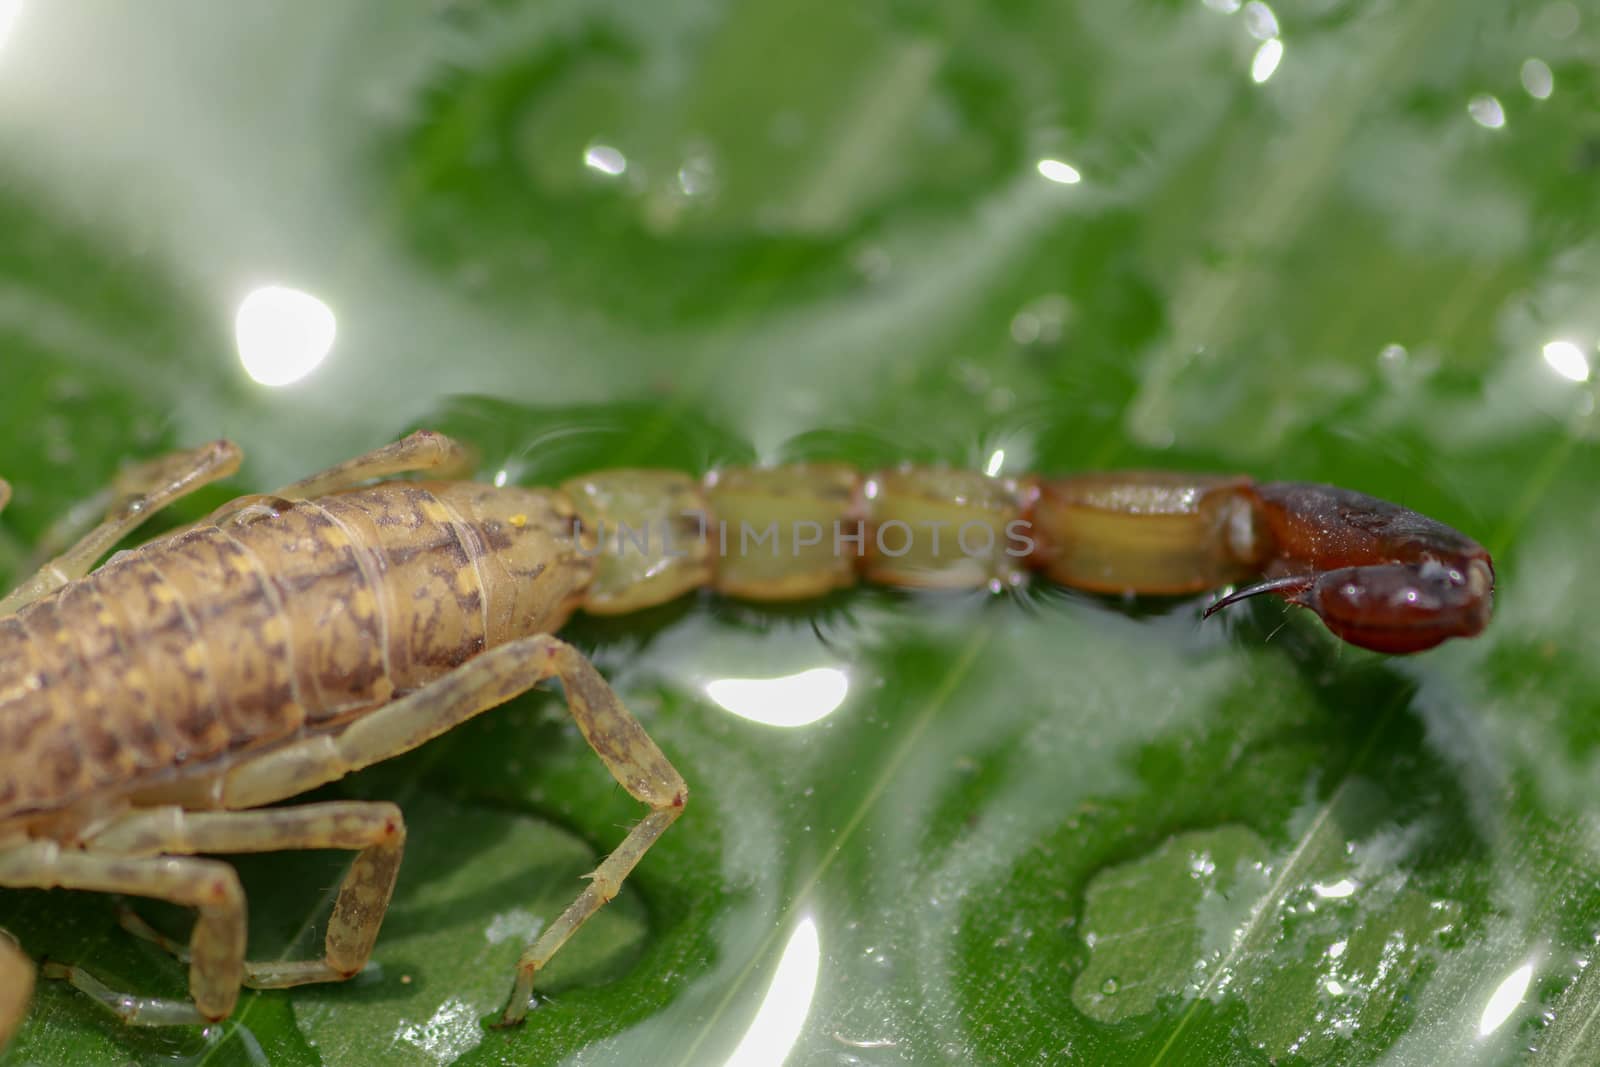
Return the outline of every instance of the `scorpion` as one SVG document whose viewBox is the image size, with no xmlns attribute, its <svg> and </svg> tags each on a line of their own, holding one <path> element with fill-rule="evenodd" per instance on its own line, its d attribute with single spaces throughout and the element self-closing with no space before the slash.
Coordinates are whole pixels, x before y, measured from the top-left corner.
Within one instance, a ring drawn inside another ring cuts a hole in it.
<svg viewBox="0 0 1600 1067">
<path fill-rule="evenodd" d="M 1007 589 L 1036 571 L 1063 586 L 1108 594 L 1187 595 L 1246 582 L 1204 612 L 1268 593 L 1310 610 L 1340 639 L 1382 653 L 1414 653 L 1485 628 L 1495 575 L 1488 552 L 1458 531 L 1402 507 L 1338 487 L 1153 470 L 1007 479 L 956 469 L 904 466 L 868 474 L 831 463 L 721 469 L 700 478 L 669 470 L 606 470 L 550 489 L 473 483 L 471 450 L 438 433 L 422 431 L 273 492 L 236 498 L 202 520 L 95 563 L 160 508 L 239 469 L 241 452 L 225 439 L 130 469 L 103 522 L 0 601 L 0 886 L 91 890 L 165 900 L 197 913 L 185 948 L 123 910 L 122 924 L 188 961 L 187 1000 L 114 992 L 81 967 L 48 961 L 41 966 L 134 1025 L 201 1025 L 228 1017 L 244 987 L 283 987 L 351 978 L 367 964 L 394 887 L 406 837 L 402 812 L 392 803 L 354 799 L 270 807 L 413 748 L 549 679 L 559 680 L 576 726 L 610 774 L 648 813 L 600 863 L 575 901 L 521 954 L 499 1026 L 523 1021 L 541 968 L 621 887 L 628 874 L 686 808 L 686 782 L 587 658 L 554 635 L 576 610 L 613 615 L 664 603 L 700 588 L 754 601 L 806 599 L 864 580 L 902 587 Z M 220 854 L 337 848 L 357 853 L 337 890 L 320 959 L 258 962 L 247 959 L 244 889 Z M 0 1049 L 23 1020 L 35 978 L 34 964 L 9 938 L 0 936 Z"/>
</svg>

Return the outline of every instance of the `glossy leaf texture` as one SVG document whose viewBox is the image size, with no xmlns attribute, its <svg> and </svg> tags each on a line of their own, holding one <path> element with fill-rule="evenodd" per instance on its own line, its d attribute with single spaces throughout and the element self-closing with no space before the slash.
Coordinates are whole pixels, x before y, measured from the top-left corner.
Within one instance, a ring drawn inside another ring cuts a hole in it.
<svg viewBox="0 0 1600 1067">
<path fill-rule="evenodd" d="M 561 954 L 525 1027 L 490 1031 L 518 954 L 639 812 L 582 744 L 555 693 L 540 692 L 318 795 L 397 799 L 411 824 L 409 854 L 372 968 L 350 983 L 244 995 L 235 1016 L 211 1030 L 128 1030 L 63 984 L 45 982 L 4 1064 L 968 1064 L 1585 1064 L 1600 1061 L 1600 844 L 1593 813 L 1600 777 L 1600 505 L 1595 406 L 1600 274 L 1600 11 L 1589 0 L 1059 3 L 402 2 L 264 6 L 0 0 L 0 469 L 16 492 L 0 523 L 0 571 L 15 579 L 53 526 L 132 458 L 228 435 L 249 457 L 230 490 L 265 489 L 424 425 L 472 440 L 485 478 L 537 484 L 591 469 L 832 457 L 868 467 L 908 459 L 1020 472 L 1155 466 L 1340 484 L 1421 510 L 1484 541 L 1497 559 L 1496 617 L 1484 636 L 1399 660 L 1342 647 L 1309 618 L 1262 601 L 1200 624 L 1205 598 L 1126 602 L 1038 587 L 1003 597 L 864 589 L 779 608 L 692 598 L 637 616 L 576 622 L 567 636 L 590 652 L 692 785 L 690 807 L 608 909 Z M 32 955 L 74 961 L 121 990 L 179 996 L 185 968 L 117 927 L 114 902 L 88 893 L 0 890 L 0 921 Z M 257 957 L 314 954 L 342 854 L 242 858 Z M 297 382 L 259 385 L 240 356 L 319 347 L 327 357 Z M 237 326 L 238 309 L 263 289 L 278 333 Z M 188 520 L 227 496 L 219 488 L 173 510 Z M 151 906 L 152 921 L 181 934 L 187 917 Z"/>
</svg>

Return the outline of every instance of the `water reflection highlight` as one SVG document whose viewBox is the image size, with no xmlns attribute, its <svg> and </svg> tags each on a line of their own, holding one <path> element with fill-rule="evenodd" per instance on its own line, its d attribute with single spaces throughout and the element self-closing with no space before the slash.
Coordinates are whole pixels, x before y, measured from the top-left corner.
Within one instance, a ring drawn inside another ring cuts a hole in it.
<svg viewBox="0 0 1600 1067">
<path fill-rule="evenodd" d="M 1575 383 L 1585 382 L 1589 379 L 1591 371 L 1587 358 L 1581 348 L 1572 342 L 1557 340 L 1543 345 L 1543 359 L 1558 374 Z"/>
<path fill-rule="evenodd" d="M 243 367 L 255 382 L 270 387 L 286 386 L 303 378 L 318 366 L 331 350 L 336 334 L 336 319 L 328 305 L 309 293 L 281 286 L 265 286 L 252 291 L 240 304 L 235 319 L 236 344 Z"/>
<path fill-rule="evenodd" d="M 1553 72 L 1547 64 L 1538 58 L 1530 58 L 1522 65 L 1520 73 L 1521 83 L 1530 96 L 1541 100 L 1549 98 L 1553 92 Z"/>
<path fill-rule="evenodd" d="M 837 668 L 823 667 L 774 678 L 723 678 L 708 682 L 704 689 L 712 701 L 737 716 L 767 725 L 791 728 L 809 725 L 829 715 L 842 705 L 849 688 L 848 673 Z"/>
<path fill-rule="evenodd" d="M 1266 41 L 1279 37 L 1280 29 L 1275 14 L 1268 5 L 1258 0 L 1252 0 L 1244 6 L 1243 15 L 1247 32 L 1259 40 Z"/>
<path fill-rule="evenodd" d="M 798 1040 L 814 996 L 820 964 L 820 940 L 814 918 L 807 916 L 800 920 L 784 949 L 770 987 L 751 1025 L 726 1063 L 726 1067 L 780 1067 Z"/>
<path fill-rule="evenodd" d="M 1509 974 L 1494 991 L 1484 1009 L 1479 1022 L 1478 1033 L 1481 1038 L 1487 1036 L 1499 1028 L 1522 1002 L 1530 983 L 1533 970 L 1533 963 L 1525 963 Z"/>
<path fill-rule="evenodd" d="M 1506 119 L 1503 107 L 1495 96 L 1484 94 L 1472 97 L 1467 106 L 1468 113 L 1474 121 L 1487 129 L 1498 129 L 1504 127 Z"/>
<path fill-rule="evenodd" d="M 1275 37 L 1264 41 L 1258 48 L 1251 63 L 1251 79 L 1258 84 L 1265 83 L 1279 67 L 1284 51 L 1284 47 L 1280 39 Z"/>
<path fill-rule="evenodd" d="M 621 151 L 612 146 L 598 143 L 592 143 L 585 148 L 583 159 L 585 166 L 591 170 L 609 177 L 621 176 L 627 170 L 627 160 Z"/>
<path fill-rule="evenodd" d="M 1076 168 L 1065 162 L 1048 158 L 1039 160 L 1036 165 L 1039 174 L 1049 180 L 1061 184 L 1076 184 L 1081 181 L 1081 174 Z"/>
</svg>

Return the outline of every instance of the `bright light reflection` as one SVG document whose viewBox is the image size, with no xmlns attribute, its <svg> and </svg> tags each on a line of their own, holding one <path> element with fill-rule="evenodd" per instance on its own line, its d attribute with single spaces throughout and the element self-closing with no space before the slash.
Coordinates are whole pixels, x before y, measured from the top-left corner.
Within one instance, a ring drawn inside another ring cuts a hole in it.
<svg viewBox="0 0 1600 1067">
<path fill-rule="evenodd" d="M 1247 32 L 1259 40 L 1265 41 L 1278 37 L 1280 32 L 1278 22 L 1274 13 L 1268 5 L 1258 0 L 1252 0 L 1244 6 L 1243 15 Z"/>
<path fill-rule="evenodd" d="M 1349 897 L 1358 888 L 1358 884 L 1350 878 L 1345 878 L 1334 883 L 1325 885 L 1319 884 L 1313 886 L 1314 892 L 1320 897 L 1326 899 L 1337 899 Z"/>
<path fill-rule="evenodd" d="M 318 366 L 331 350 L 336 334 L 336 319 L 328 305 L 309 293 L 281 286 L 266 286 L 250 292 L 238 306 L 235 323 L 236 344 L 244 369 L 256 383 L 271 387 L 286 386 L 303 378 Z"/>
<path fill-rule="evenodd" d="M 622 152 L 615 147 L 599 143 L 592 143 L 585 148 L 583 160 L 586 167 L 601 174 L 612 177 L 619 176 L 627 170 L 627 161 Z"/>
<path fill-rule="evenodd" d="M 800 920 L 782 954 L 768 991 L 749 1029 L 726 1063 L 726 1067 L 780 1067 L 797 1042 L 814 997 L 820 962 L 820 941 L 814 920 L 809 915 Z"/>
<path fill-rule="evenodd" d="M 1528 58 L 1522 66 L 1520 73 L 1521 83 L 1530 96 L 1541 100 L 1549 98 L 1553 91 L 1553 73 L 1550 67 L 1540 59 Z"/>
<path fill-rule="evenodd" d="M 1590 376 L 1590 366 L 1584 353 L 1577 345 L 1570 342 L 1557 340 L 1543 346 L 1543 359 L 1557 373 L 1563 377 L 1578 383 L 1586 382 Z"/>
<path fill-rule="evenodd" d="M 1506 122 L 1504 110 L 1498 99 L 1491 95 L 1482 94 L 1472 98 L 1467 105 L 1467 110 L 1474 121 L 1485 128 L 1494 129 L 1502 128 Z"/>
<path fill-rule="evenodd" d="M 1209 8 L 1220 13 L 1229 14 L 1238 11 L 1241 4 L 1241 0 L 1203 0 L 1203 3 Z"/>
<path fill-rule="evenodd" d="M 997 449 L 989 458 L 984 471 L 987 476 L 992 477 L 997 477 L 1004 464 L 1005 457 L 1005 453 L 1003 449 Z"/>
<path fill-rule="evenodd" d="M 777 678 L 724 678 L 706 682 L 705 689 L 710 699 L 728 711 L 742 718 L 767 725 L 790 728 L 805 726 L 820 720 L 835 711 L 843 702 L 848 692 L 849 680 L 845 671 L 824 666 Z"/>
<path fill-rule="evenodd" d="M 1530 983 L 1533 967 L 1530 962 L 1517 968 L 1501 982 L 1489 999 L 1480 1018 L 1478 1032 L 1480 1037 L 1488 1036 L 1501 1026 L 1521 1003 Z"/>
<path fill-rule="evenodd" d="M 4 45 L 14 27 L 21 12 L 23 0 L 0 0 L 0 46 Z"/>
<path fill-rule="evenodd" d="M 1059 160 L 1046 158 L 1039 160 L 1036 166 L 1039 174 L 1052 182 L 1063 184 L 1076 184 L 1081 181 L 1081 175 L 1079 171 L 1069 164 Z"/>
<path fill-rule="evenodd" d="M 1280 39 L 1274 37 L 1265 41 L 1258 47 L 1251 64 L 1251 79 L 1258 84 L 1265 83 L 1277 69 L 1282 59 L 1284 48 Z"/>
</svg>

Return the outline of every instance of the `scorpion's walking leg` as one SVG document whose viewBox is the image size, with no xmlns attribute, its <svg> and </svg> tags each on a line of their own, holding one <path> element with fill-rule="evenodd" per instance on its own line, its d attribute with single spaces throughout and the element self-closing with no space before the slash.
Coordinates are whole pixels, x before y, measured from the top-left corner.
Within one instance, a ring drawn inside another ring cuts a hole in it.
<svg viewBox="0 0 1600 1067">
<path fill-rule="evenodd" d="M 31 962 L 6 932 L 0 930 L 0 1050 L 5 1047 L 24 1017 L 32 992 L 34 981 L 34 969 Z"/>
<path fill-rule="evenodd" d="M 590 885 L 521 957 L 511 998 L 501 1017 L 502 1026 L 519 1023 L 528 1010 L 532 986 L 539 970 L 594 912 L 615 896 L 622 882 L 654 842 L 680 816 L 688 795 L 686 783 L 592 665 L 571 646 L 547 634 L 507 643 L 474 659 L 437 681 L 351 724 L 342 734 L 312 737 L 260 758 L 226 775 L 221 798 L 227 807 L 253 807 L 300 793 L 416 747 L 471 717 L 511 699 L 548 677 L 560 678 L 572 714 L 584 737 L 628 794 L 653 809 L 592 874 Z"/>
<path fill-rule="evenodd" d="M 238 447 L 226 440 L 218 440 L 191 450 L 176 452 L 139 465 L 120 475 L 108 497 L 111 510 L 102 522 L 65 551 L 45 564 L 0 602 L 0 617 L 9 615 L 89 572 L 99 558 L 163 507 L 207 484 L 230 475 L 238 469 L 242 457 Z"/>
<path fill-rule="evenodd" d="M 171 452 L 121 467 L 107 485 L 87 498 L 76 503 L 63 515 L 54 520 L 40 536 L 35 546 L 36 560 L 41 562 L 57 555 L 78 541 L 97 524 L 113 513 L 125 508 L 129 503 L 183 477 L 201 461 L 207 451 L 221 447 L 234 452 L 234 466 L 202 481 L 192 483 L 177 495 L 182 496 L 214 479 L 232 474 L 238 468 L 239 450 L 230 443 L 218 441 L 198 448 Z M 156 508 L 141 507 L 137 509 L 147 518 Z"/>
<path fill-rule="evenodd" d="M 349 488 L 364 482 L 403 473 L 429 471 L 444 479 L 461 477 L 469 472 L 474 463 L 470 449 L 444 434 L 424 430 L 415 432 L 402 439 L 331 467 L 280 489 L 273 495 L 289 499 L 308 499 Z"/>
<path fill-rule="evenodd" d="M 359 852 L 339 888 L 327 929 L 323 959 L 244 963 L 244 984 L 255 987 L 274 988 L 347 979 L 359 972 L 368 961 L 393 890 L 404 850 L 405 826 L 399 808 L 388 802 L 343 801 L 255 811 L 193 813 L 174 806 L 137 812 L 115 822 L 89 840 L 94 851 L 133 855 L 268 852 L 318 849 L 347 849 Z M 157 942 L 187 962 L 188 954 L 128 910 L 123 912 L 123 925 L 132 932 Z"/>
<path fill-rule="evenodd" d="M 197 1025 L 226 1018 L 236 1005 L 241 983 L 246 939 L 245 898 L 237 876 L 230 866 L 214 860 L 163 857 L 137 858 L 61 849 L 53 842 L 39 841 L 0 854 L 0 886 L 75 889 L 146 896 L 197 909 L 198 915 L 190 942 L 189 987 L 192 1001 L 136 996 L 113 991 L 79 968 L 48 961 L 43 968 L 45 976 L 65 980 L 98 1001 L 129 1024 L 140 1025 Z"/>
<path fill-rule="evenodd" d="M 345 461 L 267 494 L 249 494 L 228 502 L 212 513 L 206 521 L 219 523 L 234 515 L 243 519 L 253 511 L 264 508 L 270 510 L 286 501 L 309 499 L 352 488 L 366 482 L 412 472 L 430 472 L 444 479 L 461 477 L 471 472 L 473 461 L 471 450 L 448 436 L 432 431 L 417 431 L 398 441 Z"/>
</svg>

